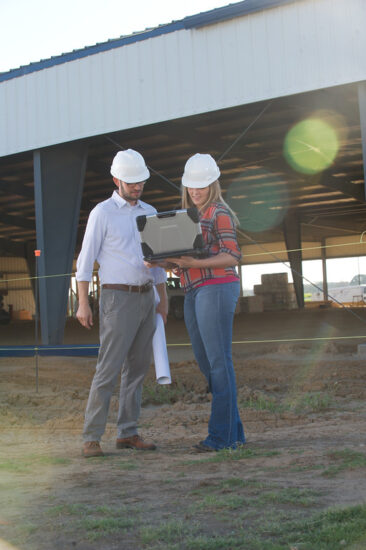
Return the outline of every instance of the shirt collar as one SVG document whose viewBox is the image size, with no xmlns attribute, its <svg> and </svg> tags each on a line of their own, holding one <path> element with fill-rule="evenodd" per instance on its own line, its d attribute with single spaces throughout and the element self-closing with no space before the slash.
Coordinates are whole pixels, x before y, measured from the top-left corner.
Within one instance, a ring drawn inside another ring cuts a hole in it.
<svg viewBox="0 0 366 550">
<path fill-rule="evenodd" d="M 124 199 L 120 196 L 117 190 L 114 190 L 114 191 L 111 198 L 119 208 L 126 207 L 131 207 L 131 205 Z M 142 201 L 138 200 L 136 206 L 137 206 L 144 209 L 145 205 Z"/>
</svg>

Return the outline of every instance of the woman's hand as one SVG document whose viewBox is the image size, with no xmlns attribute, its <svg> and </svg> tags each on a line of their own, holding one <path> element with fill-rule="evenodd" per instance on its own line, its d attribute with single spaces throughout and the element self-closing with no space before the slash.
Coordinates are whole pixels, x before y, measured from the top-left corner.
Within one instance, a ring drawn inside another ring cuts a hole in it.
<svg viewBox="0 0 366 550">
<path fill-rule="evenodd" d="M 199 267 L 199 260 L 196 258 L 189 256 L 181 256 L 183 257 L 173 258 L 167 258 L 167 262 L 168 262 L 180 268 L 190 268 Z"/>
<path fill-rule="evenodd" d="M 161 267 L 166 269 L 169 268 L 166 261 L 160 260 L 162 261 L 151 262 L 144 260 L 144 265 L 148 268 Z"/>
<path fill-rule="evenodd" d="M 175 263 L 170 263 L 172 262 L 165 260 L 164 262 L 163 260 L 156 262 L 149 262 L 145 260 L 144 261 L 144 265 L 148 268 L 161 267 L 167 270 L 172 270 L 172 269 L 177 267 L 177 264 Z"/>
<path fill-rule="evenodd" d="M 224 252 L 220 252 L 219 254 L 210 257 L 202 258 L 196 258 L 189 256 L 184 256 L 177 258 L 167 258 L 167 261 L 173 263 L 180 268 L 210 268 L 208 269 L 219 268 L 233 267 L 238 265 L 238 261 L 235 257 L 228 253 Z"/>
</svg>

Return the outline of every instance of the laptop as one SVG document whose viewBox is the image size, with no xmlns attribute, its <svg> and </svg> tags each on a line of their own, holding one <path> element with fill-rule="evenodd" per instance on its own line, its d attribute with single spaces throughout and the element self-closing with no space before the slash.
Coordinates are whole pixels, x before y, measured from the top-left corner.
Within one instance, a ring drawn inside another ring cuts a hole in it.
<svg viewBox="0 0 366 550">
<path fill-rule="evenodd" d="M 204 243 L 199 220 L 199 214 L 197 208 L 189 208 L 187 209 L 175 210 L 148 215 L 141 215 L 136 218 L 136 222 L 140 237 L 143 256 L 146 261 L 156 261 L 171 257 L 179 257 L 185 255 L 200 257 L 204 257 Z"/>
</svg>

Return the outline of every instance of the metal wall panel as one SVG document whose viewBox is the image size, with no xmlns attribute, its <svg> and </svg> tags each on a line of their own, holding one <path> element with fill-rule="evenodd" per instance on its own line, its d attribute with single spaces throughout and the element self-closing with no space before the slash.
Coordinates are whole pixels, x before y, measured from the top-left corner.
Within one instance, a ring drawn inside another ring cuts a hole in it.
<svg viewBox="0 0 366 550">
<path fill-rule="evenodd" d="M 185 116 L 366 79 L 366 64 L 363 59 L 366 48 L 366 35 L 363 24 L 366 19 L 366 2 L 362 0 L 302 0 L 196 29 L 180 30 L 79 59 L 0 83 L 0 156 L 91 136 Z"/>
</svg>

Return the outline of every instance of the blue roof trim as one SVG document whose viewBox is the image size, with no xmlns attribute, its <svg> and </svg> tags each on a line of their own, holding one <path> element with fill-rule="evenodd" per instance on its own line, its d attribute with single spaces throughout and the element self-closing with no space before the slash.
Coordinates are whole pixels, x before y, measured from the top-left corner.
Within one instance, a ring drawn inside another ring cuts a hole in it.
<svg viewBox="0 0 366 550">
<path fill-rule="evenodd" d="M 30 64 L 4 73 L 0 73 L 0 82 L 2 82 L 51 67 L 103 52 L 147 39 L 185 29 L 197 28 L 237 17 L 243 15 L 282 5 L 299 1 L 300 0 L 245 0 L 219 8 L 187 17 L 179 21 L 177 21 L 148 30 L 111 40 L 81 49 L 75 50 L 71 52 L 36 62 Z"/>
<path fill-rule="evenodd" d="M 18 68 L 5 73 L 0 74 L 0 82 L 8 80 L 38 71 L 47 68 L 92 55 L 151 38 L 184 29 L 183 21 L 178 21 L 173 23 L 146 31 L 111 40 L 107 42 L 98 44 L 68 53 L 52 57 L 48 59 L 32 63 L 29 65 Z"/>
<path fill-rule="evenodd" d="M 212 24 L 221 21 L 227 20 L 238 16 L 260 11 L 290 3 L 293 3 L 300 0 L 244 0 L 244 1 L 219 8 L 210 11 L 187 17 L 183 21 L 185 29 L 196 28 Z"/>
</svg>

